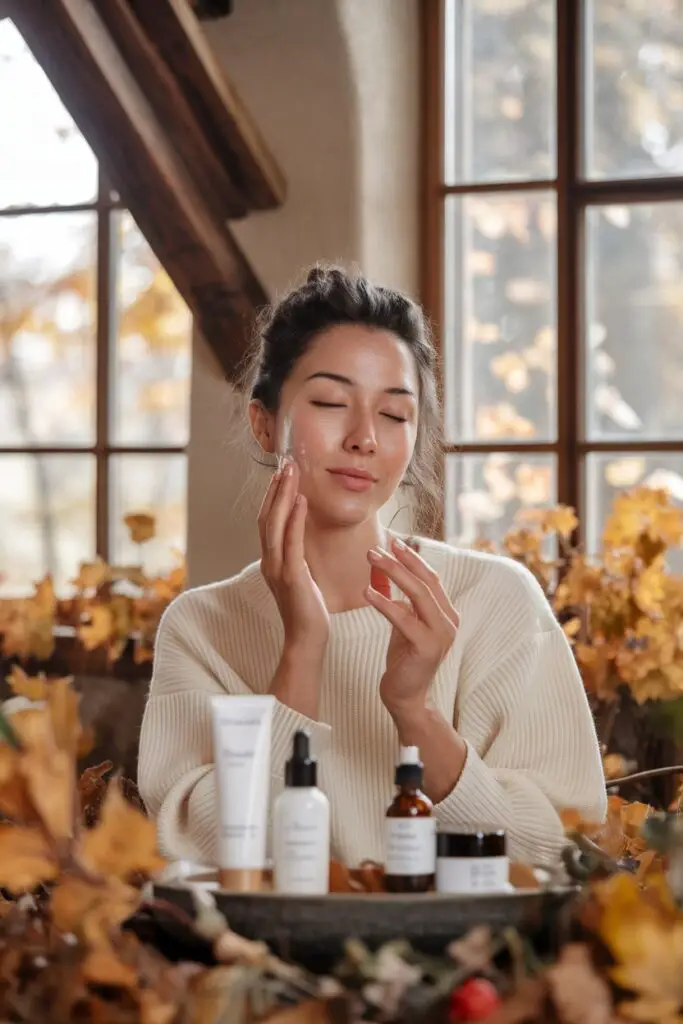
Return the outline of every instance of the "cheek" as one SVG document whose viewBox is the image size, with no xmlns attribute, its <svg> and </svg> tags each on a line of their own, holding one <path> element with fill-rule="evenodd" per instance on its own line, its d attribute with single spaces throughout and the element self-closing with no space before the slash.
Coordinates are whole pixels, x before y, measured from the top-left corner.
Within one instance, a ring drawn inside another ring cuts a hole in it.
<svg viewBox="0 0 683 1024">
<path fill-rule="evenodd" d="M 330 452 L 339 449 L 340 417 L 336 418 L 321 416 L 319 410 L 307 405 L 303 405 L 293 409 L 289 415 L 287 427 L 291 454 L 304 474 L 312 472 L 318 464 L 326 462 Z"/>
<path fill-rule="evenodd" d="M 403 476 L 412 458 L 416 440 L 415 430 L 412 426 L 404 425 L 385 432 L 382 441 L 381 454 L 388 475 L 399 478 Z"/>
</svg>

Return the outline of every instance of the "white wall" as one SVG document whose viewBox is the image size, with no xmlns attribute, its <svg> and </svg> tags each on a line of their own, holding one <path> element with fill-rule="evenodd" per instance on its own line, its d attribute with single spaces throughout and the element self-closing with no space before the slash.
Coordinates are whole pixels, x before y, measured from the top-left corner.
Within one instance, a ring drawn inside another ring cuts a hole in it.
<svg viewBox="0 0 683 1024">
<path fill-rule="evenodd" d="M 320 259 L 358 264 L 371 278 L 418 295 L 419 0 L 236 0 L 234 15 L 206 26 L 207 36 L 268 141 L 288 180 L 288 197 L 283 207 L 232 225 L 237 238 L 271 296 L 281 293 L 300 277 L 304 267 Z M 201 337 L 195 338 L 189 456 L 188 555 L 191 585 L 231 575 L 259 555 L 254 521 L 260 485 L 259 472 L 237 440 L 243 431 L 235 424 L 236 399 L 222 379 L 218 365 Z M 245 489 L 247 478 L 257 485 Z"/>
</svg>

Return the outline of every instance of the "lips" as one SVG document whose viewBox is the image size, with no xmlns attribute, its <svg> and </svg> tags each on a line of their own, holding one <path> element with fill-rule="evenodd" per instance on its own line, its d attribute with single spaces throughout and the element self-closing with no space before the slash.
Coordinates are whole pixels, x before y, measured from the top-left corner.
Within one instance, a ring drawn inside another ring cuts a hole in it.
<svg viewBox="0 0 683 1024">
<path fill-rule="evenodd" d="M 357 493 L 365 492 L 374 486 L 377 480 L 372 474 L 364 470 L 352 468 L 345 469 L 340 469 L 328 470 L 331 477 L 342 487 L 346 490 Z"/>
<path fill-rule="evenodd" d="M 365 470 L 353 468 L 340 468 L 327 470 L 333 475 L 338 475 L 350 477 L 362 480 L 366 480 L 373 483 L 377 482 L 376 478 L 372 474 Z"/>
</svg>

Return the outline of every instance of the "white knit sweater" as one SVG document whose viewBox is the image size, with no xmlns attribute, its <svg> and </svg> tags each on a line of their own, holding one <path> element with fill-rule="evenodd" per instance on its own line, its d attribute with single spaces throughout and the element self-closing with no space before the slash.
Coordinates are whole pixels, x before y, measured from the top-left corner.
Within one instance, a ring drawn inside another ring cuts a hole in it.
<svg viewBox="0 0 683 1024">
<path fill-rule="evenodd" d="M 574 807 L 590 820 L 603 819 L 606 805 L 605 786 L 594 725 L 571 650 L 538 584 L 527 570 L 510 560 L 423 540 L 420 552 L 437 570 L 462 619 L 456 641 L 433 682 L 432 701 L 467 743 L 466 763 L 456 787 L 434 810 L 443 830 L 506 829 L 512 858 L 537 864 L 554 859 L 563 842 L 557 808 Z M 284 636 L 278 610 L 256 563 L 232 579 L 185 592 L 166 611 L 159 630 L 151 689 L 142 727 L 139 769 L 140 790 L 150 812 L 157 818 L 161 846 L 167 856 L 216 863 L 216 786 L 212 752 L 211 699 L 214 694 L 267 693 L 279 661 Z M 319 783 L 331 801 L 332 855 L 353 866 L 365 858 L 383 861 L 383 816 L 393 794 L 393 777 L 398 748 L 396 730 L 378 695 L 390 627 L 372 607 L 332 615 L 331 635 L 324 660 L 319 721 L 310 720 L 278 702 L 275 706 L 271 758 L 271 800 L 279 793 L 294 731 L 309 728 L 319 763 Z"/>
</svg>

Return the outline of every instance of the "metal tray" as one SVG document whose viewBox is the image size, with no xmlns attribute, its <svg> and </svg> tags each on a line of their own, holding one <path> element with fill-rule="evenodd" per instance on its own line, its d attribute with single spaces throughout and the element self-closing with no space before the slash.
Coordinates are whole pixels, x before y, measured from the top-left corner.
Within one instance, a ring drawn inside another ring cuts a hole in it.
<svg viewBox="0 0 683 1024">
<path fill-rule="evenodd" d="M 191 886 L 201 885 L 212 891 L 218 906 L 233 930 L 249 938 L 265 941 L 278 955 L 304 964 L 312 969 L 327 969 L 343 955 L 344 941 L 351 937 L 360 939 L 373 949 L 392 939 L 403 938 L 424 952 L 438 954 L 454 939 L 460 937 L 477 925 L 489 925 L 493 930 L 510 926 L 539 940 L 543 946 L 549 944 L 557 914 L 574 898 L 578 890 L 573 887 L 513 891 L 509 893 L 475 896 L 437 894 L 403 895 L 383 893 L 343 893 L 312 897 L 288 896 L 265 891 L 257 893 L 235 893 L 220 889 L 212 875 L 198 875 L 176 883 L 156 884 L 156 897 L 175 903 L 189 914 L 194 913 Z"/>
</svg>

